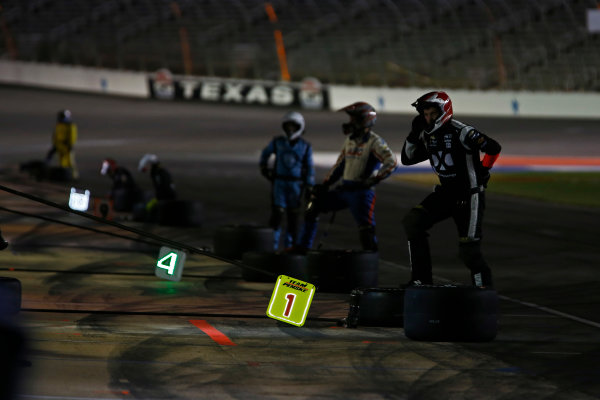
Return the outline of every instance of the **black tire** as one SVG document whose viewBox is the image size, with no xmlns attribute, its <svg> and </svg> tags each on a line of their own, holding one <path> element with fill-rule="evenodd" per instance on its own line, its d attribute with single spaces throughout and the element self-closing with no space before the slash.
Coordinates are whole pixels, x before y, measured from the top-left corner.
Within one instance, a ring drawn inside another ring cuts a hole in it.
<svg viewBox="0 0 600 400">
<path fill-rule="evenodd" d="M 159 225 L 174 226 L 200 226 L 202 223 L 202 215 L 203 207 L 201 203 L 196 201 L 180 200 L 162 200 L 157 202 L 157 217 Z"/>
<path fill-rule="evenodd" d="M 21 308 L 21 283 L 18 279 L 10 277 L 0 277 L 0 316 L 15 315 L 19 313 Z"/>
<path fill-rule="evenodd" d="M 42 181 L 46 176 L 47 166 L 45 162 L 40 160 L 33 160 L 28 162 L 20 164 L 20 171 L 28 173 L 32 177 L 38 181 Z"/>
<path fill-rule="evenodd" d="M 317 286 L 320 291 L 325 292 L 349 293 L 354 289 L 358 287 L 368 287 L 377 286 L 378 282 L 378 253 L 368 251 L 327 249 L 329 250 L 314 250 L 307 253 L 306 265 L 308 278 L 309 282 Z"/>
<path fill-rule="evenodd" d="M 263 282 L 274 282 L 277 275 L 285 275 L 296 278 L 300 280 L 307 280 L 306 267 L 306 259 L 305 255 L 284 253 L 260 251 L 252 251 L 243 253 L 242 260 L 243 264 L 263 270 L 276 276 L 270 275 L 248 268 L 243 268 L 242 272 L 242 276 L 246 281 Z"/>
<path fill-rule="evenodd" d="M 267 227 L 252 225 L 229 225 L 218 228 L 213 239 L 214 243 L 214 253 L 219 256 L 230 259 L 241 260 L 245 252 L 254 251 L 273 251 L 273 230 Z"/>
<path fill-rule="evenodd" d="M 441 286 L 431 285 L 406 287 L 404 306 L 404 327 L 406 337 L 414 340 L 431 341 L 449 341 L 482 342 L 493 340 L 497 335 L 498 303 L 498 298 L 495 290 L 482 288 L 448 285 Z"/>
<path fill-rule="evenodd" d="M 45 178 L 50 181 L 57 182 L 69 182 L 73 180 L 73 176 L 71 168 L 57 167 L 48 167 L 45 174 Z"/>
<path fill-rule="evenodd" d="M 346 321 L 347 326 L 351 328 L 358 326 L 402 327 L 404 322 L 404 304 L 405 288 L 392 287 L 390 288 L 359 288 L 352 290 L 350 297 L 349 312 Z"/>
</svg>

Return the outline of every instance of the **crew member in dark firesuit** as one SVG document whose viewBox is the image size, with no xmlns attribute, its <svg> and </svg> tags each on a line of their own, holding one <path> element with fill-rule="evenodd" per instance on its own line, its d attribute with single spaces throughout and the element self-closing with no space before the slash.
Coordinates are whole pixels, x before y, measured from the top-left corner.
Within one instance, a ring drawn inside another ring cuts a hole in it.
<svg viewBox="0 0 600 400">
<path fill-rule="evenodd" d="M 72 177 L 77 180 L 78 176 L 78 172 L 75 161 L 74 152 L 74 146 L 77 140 L 77 126 L 72 120 L 72 115 L 70 110 L 61 110 L 58 114 L 56 124 L 53 133 L 52 142 L 52 146 L 46 157 L 46 165 L 50 162 L 54 154 L 57 153 L 60 168 L 61 167 L 72 170 Z"/>
<path fill-rule="evenodd" d="M 139 172 L 145 172 L 149 170 L 150 175 L 155 191 L 155 196 L 146 205 L 146 211 L 151 214 L 160 200 L 172 200 L 176 199 L 175 185 L 170 174 L 162 165 L 155 154 L 145 154 L 141 159 L 138 166 Z"/>
<path fill-rule="evenodd" d="M 100 173 L 112 179 L 113 183 L 108 198 L 113 201 L 113 206 L 115 211 L 132 211 L 134 204 L 142 200 L 141 191 L 131 174 L 125 167 L 118 165 L 114 159 L 108 158 L 103 161 Z"/>
<path fill-rule="evenodd" d="M 397 165 L 397 158 L 383 139 L 371 130 L 376 120 L 376 110 L 366 102 L 357 102 L 340 109 L 350 115 L 350 122 L 342 124 L 342 130 L 346 138 L 341 151 L 336 162 L 320 185 L 315 185 L 312 197 L 305 212 L 305 222 L 296 248 L 300 253 L 311 248 L 317 231 L 319 214 L 349 208 L 359 228 L 359 237 L 362 248 L 368 251 L 378 251 L 378 245 L 375 230 L 374 208 L 376 199 L 374 187 L 393 172 Z M 342 182 L 332 190 L 328 189 L 341 178 Z"/>
<path fill-rule="evenodd" d="M 283 116 L 282 127 L 285 134 L 272 139 L 262 152 L 260 157 L 259 166 L 262 175 L 272 182 L 272 191 L 271 214 L 268 225 L 274 229 L 274 249 L 278 250 L 279 246 L 283 220 L 286 216 L 286 230 L 283 245 L 287 250 L 295 244 L 298 234 L 298 221 L 302 206 L 302 194 L 310 193 L 314 184 L 314 167 L 311 144 L 301 137 L 305 130 L 305 120 L 299 112 L 289 112 Z M 275 158 L 273 168 L 269 168 L 269 159 L 273 154 Z"/>
<path fill-rule="evenodd" d="M 452 217 L 458 229 L 459 243 L 459 256 L 471 272 L 473 286 L 481 287 L 493 287 L 491 271 L 483 256 L 480 248 L 482 235 L 482 221 L 485 204 L 484 190 L 490 177 L 490 171 L 501 150 L 500 144 L 476 129 L 453 118 L 452 101 L 445 92 L 428 92 L 412 104 L 419 113 L 412 122 L 412 128 L 404 144 L 401 155 L 401 162 L 405 165 L 412 165 L 429 159 L 432 168 L 438 176 L 440 184 L 422 202 L 407 213 L 402 222 L 408 240 L 411 268 L 411 279 L 409 284 L 432 284 L 432 269 L 428 236 L 428 230 L 435 224 L 447 218 Z"/>
</svg>

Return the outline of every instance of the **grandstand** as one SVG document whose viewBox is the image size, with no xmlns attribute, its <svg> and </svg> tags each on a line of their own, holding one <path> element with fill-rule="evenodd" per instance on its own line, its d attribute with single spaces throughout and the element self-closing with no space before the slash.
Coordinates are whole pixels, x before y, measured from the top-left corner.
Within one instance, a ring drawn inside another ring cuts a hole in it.
<svg viewBox="0 0 600 400">
<path fill-rule="evenodd" d="M 291 80 L 298 81 L 312 75 L 325 83 L 401 87 L 433 86 L 451 88 L 519 90 L 600 91 L 600 34 L 589 33 L 586 26 L 586 11 L 600 6 L 596 0 L 270 0 L 277 16 L 277 23 L 268 18 L 263 0 L 0 0 L 0 58 L 152 72 L 164 67 L 177 74 L 255 79 L 279 79 L 281 75 L 273 34 L 274 28 L 282 31 Z"/>
</svg>

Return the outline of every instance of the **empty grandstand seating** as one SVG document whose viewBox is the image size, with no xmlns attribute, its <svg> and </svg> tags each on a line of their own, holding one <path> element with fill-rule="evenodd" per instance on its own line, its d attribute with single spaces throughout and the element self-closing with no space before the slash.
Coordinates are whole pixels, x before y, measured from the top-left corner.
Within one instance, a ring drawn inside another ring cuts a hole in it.
<svg viewBox="0 0 600 400">
<path fill-rule="evenodd" d="M 432 86 L 458 88 L 529 90 L 600 90 L 600 35 L 587 33 L 585 9 L 600 7 L 595 0 L 270 0 L 279 21 L 270 21 L 265 10 L 265 1 L 253 0 L 2 0 L 0 19 L 0 58 L 84 65 L 99 67 L 151 71 L 166 67 L 173 73 L 258 79 L 279 79 L 280 72 L 273 34 L 274 28 L 282 30 L 290 73 L 294 81 L 312 75 L 327 83 L 400 86 Z M 189 59 L 184 58 L 186 40 L 189 47 Z"/>
</svg>

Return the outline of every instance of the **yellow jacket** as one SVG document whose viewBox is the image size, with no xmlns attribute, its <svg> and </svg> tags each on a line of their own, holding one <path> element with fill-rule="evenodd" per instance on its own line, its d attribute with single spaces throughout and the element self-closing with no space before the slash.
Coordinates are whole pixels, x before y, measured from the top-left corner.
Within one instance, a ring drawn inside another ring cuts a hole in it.
<svg viewBox="0 0 600 400">
<path fill-rule="evenodd" d="M 61 123 L 56 124 L 53 136 L 53 145 L 58 153 L 63 153 L 70 152 L 73 148 L 77 140 L 77 128 L 76 124 L 72 123 Z"/>
</svg>

